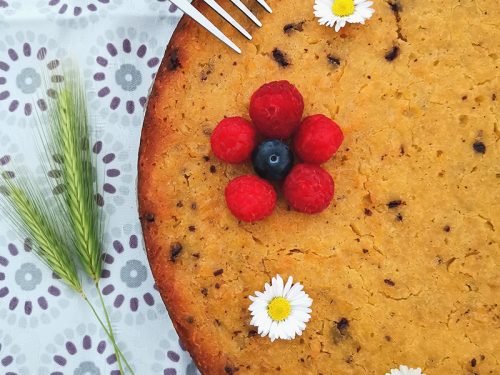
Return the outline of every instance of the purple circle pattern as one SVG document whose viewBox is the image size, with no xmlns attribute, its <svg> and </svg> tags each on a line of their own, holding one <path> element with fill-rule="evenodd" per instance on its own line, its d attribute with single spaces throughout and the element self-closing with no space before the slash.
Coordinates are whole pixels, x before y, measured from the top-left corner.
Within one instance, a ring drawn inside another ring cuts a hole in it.
<svg viewBox="0 0 500 375">
<path fill-rule="evenodd" d="M 79 375 L 99 375 L 103 374 L 116 375 L 120 375 L 116 357 L 114 353 L 113 347 L 104 336 L 104 333 L 93 324 L 86 325 L 80 324 L 74 329 L 65 329 L 62 333 L 55 336 L 54 344 L 49 344 L 40 360 L 46 365 L 40 368 L 40 373 L 52 375 L 62 375 L 66 374 Z M 125 355 L 130 359 L 128 351 Z M 123 344 L 119 344 L 123 350 Z"/>
<path fill-rule="evenodd" d="M 0 48 L 3 52 L 0 56 L 0 116 L 7 118 L 7 123 L 14 122 L 10 117 L 24 120 L 35 117 L 36 112 L 45 112 L 48 107 L 48 101 L 56 98 L 56 89 L 64 79 L 59 68 L 61 62 L 58 56 L 61 52 L 55 49 L 54 41 L 47 39 L 43 34 L 35 36 L 31 31 L 26 33 L 18 33 L 14 36 L 9 35 L 5 37 L 4 41 L 0 41 Z M 38 72 L 41 66 L 45 66 L 47 70 L 46 84 L 41 83 L 44 81 Z"/>
<path fill-rule="evenodd" d="M 138 291 L 135 289 L 150 277 L 145 266 L 139 260 L 135 259 L 125 261 L 122 259 L 120 270 L 121 278 L 121 285 L 118 289 L 110 280 L 113 271 L 116 270 L 116 266 L 112 268 L 110 266 L 115 264 L 117 258 L 123 258 L 123 254 L 127 252 L 135 252 L 139 251 L 137 235 L 133 234 L 129 236 L 127 244 L 117 239 L 112 242 L 112 251 L 109 251 L 105 254 L 104 261 L 105 266 L 102 275 L 102 293 L 106 296 L 114 296 L 113 303 L 113 307 L 117 309 L 125 309 L 135 314 L 139 309 L 140 304 L 144 304 L 150 307 L 154 306 L 156 301 L 152 293 L 148 291 L 144 292 Z M 140 278 L 140 281 L 133 281 L 139 285 L 132 286 L 126 278 L 130 279 L 135 279 Z M 126 290 L 126 297 L 121 291 Z M 118 280 L 118 277 L 113 280 Z"/>
<path fill-rule="evenodd" d="M 46 312 L 54 301 L 60 297 L 62 293 L 59 282 L 55 281 L 57 279 L 54 274 L 51 274 L 50 281 L 43 280 L 48 278 L 48 273 L 42 273 L 40 268 L 33 263 L 23 261 L 26 259 L 33 259 L 34 255 L 28 253 L 32 252 L 31 240 L 26 239 L 21 249 L 15 243 L 8 243 L 7 248 L 0 256 L 0 300 L 4 300 L 2 304 L 8 312 L 28 318 Z"/>
<path fill-rule="evenodd" d="M 26 41 L 19 50 L 13 48 L 9 48 L 7 57 L 0 61 L 0 70 L 4 72 L 0 77 L 0 83 L 4 84 L 8 84 L 6 73 L 11 69 L 12 65 L 24 59 L 31 59 L 32 55 L 35 55 L 37 60 L 41 63 L 46 63 L 48 69 L 51 71 L 57 68 L 60 63 L 58 59 L 48 60 L 47 53 L 47 49 L 43 47 L 33 49 L 33 46 Z M 41 87 L 41 78 L 32 67 L 26 67 L 17 76 L 17 87 L 25 94 L 32 94 Z M 7 89 L 0 92 L 0 101 L 5 101 L 8 105 L 8 111 L 14 113 L 17 111 L 23 112 L 25 116 L 31 116 L 34 111 L 33 105 L 29 100 L 16 97 Z M 41 112 L 47 111 L 47 103 L 45 98 L 41 98 L 36 101 L 36 105 Z M 53 83 L 58 83 L 63 81 L 63 76 L 54 73 L 49 80 Z M 53 89 L 47 89 L 46 93 L 48 97 L 54 98 L 56 93 Z"/>
<path fill-rule="evenodd" d="M 111 0 L 84 1 L 83 4 L 72 4 L 72 2 L 67 0 L 48 0 L 48 6 L 52 7 L 56 10 L 58 14 L 63 15 L 70 15 L 76 17 L 82 16 L 87 12 L 93 13 L 98 11 L 98 7 L 100 6 L 109 4 Z"/>
<path fill-rule="evenodd" d="M 161 51 L 156 40 L 145 33 L 132 28 L 120 28 L 115 31 L 107 31 L 102 37 L 98 38 L 98 45 L 91 49 L 92 58 L 87 62 L 93 67 L 87 74 L 90 78 L 88 82 L 93 96 L 91 103 L 92 108 L 96 109 L 105 121 L 114 123 L 120 122 L 124 125 L 140 125 L 147 100 L 147 96 L 160 62 Z"/>
</svg>

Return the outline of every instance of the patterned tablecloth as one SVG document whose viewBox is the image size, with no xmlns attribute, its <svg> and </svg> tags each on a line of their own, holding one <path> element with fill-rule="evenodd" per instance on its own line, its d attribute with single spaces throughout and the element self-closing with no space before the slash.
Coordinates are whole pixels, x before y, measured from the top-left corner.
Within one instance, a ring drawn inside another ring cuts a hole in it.
<svg viewBox="0 0 500 375">
<path fill-rule="evenodd" d="M 44 111 L 51 96 L 42 89 L 40 70 L 47 66 L 51 78 L 50 85 L 58 85 L 61 78 L 54 68 L 67 57 L 76 60 L 84 74 L 92 120 L 97 136 L 93 149 L 98 156 L 98 167 L 105 171 L 104 194 L 100 200 L 106 217 L 105 248 L 107 254 L 102 287 L 121 345 L 138 374 L 193 374 L 197 372 L 188 354 L 182 350 L 151 276 L 141 239 L 136 200 L 136 171 L 137 153 L 146 98 L 167 43 L 181 14 L 167 0 L 0 0 L 0 166 L 15 179 L 10 166 L 27 167 L 36 179 L 43 181 L 43 172 L 35 150 L 36 111 Z M 90 375 L 119 374 L 112 349 L 83 301 L 62 284 L 30 252 L 30 243 L 15 236 L 5 219 L 0 218 L 0 374 L 40 374 Z"/>
</svg>

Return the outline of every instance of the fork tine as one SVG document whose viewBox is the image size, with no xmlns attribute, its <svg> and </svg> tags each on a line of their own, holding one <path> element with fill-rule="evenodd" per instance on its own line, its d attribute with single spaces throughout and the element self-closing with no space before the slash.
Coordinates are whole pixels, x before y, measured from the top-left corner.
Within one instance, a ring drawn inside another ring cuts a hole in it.
<svg viewBox="0 0 500 375">
<path fill-rule="evenodd" d="M 209 20 L 200 12 L 193 6 L 185 0 L 170 0 L 171 4 L 172 3 L 180 9 L 186 14 L 192 18 L 203 27 L 224 43 L 229 47 L 241 55 L 241 49 L 235 44 L 223 33 Z"/>
<path fill-rule="evenodd" d="M 267 4 L 265 0 L 257 0 L 257 1 L 267 12 L 272 13 L 272 11 L 271 7 Z"/>
<path fill-rule="evenodd" d="M 262 24 L 258 18 L 239 0 L 231 0 L 232 3 L 237 7 L 249 18 L 258 26 L 260 27 L 263 25 Z"/>
<path fill-rule="evenodd" d="M 248 31 L 241 26 L 232 16 L 228 13 L 214 0 L 204 0 L 209 6 L 229 23 L 243 35 L 248 39 L 251 41 L 252 37 L 248 32 Z"/>
</svg>

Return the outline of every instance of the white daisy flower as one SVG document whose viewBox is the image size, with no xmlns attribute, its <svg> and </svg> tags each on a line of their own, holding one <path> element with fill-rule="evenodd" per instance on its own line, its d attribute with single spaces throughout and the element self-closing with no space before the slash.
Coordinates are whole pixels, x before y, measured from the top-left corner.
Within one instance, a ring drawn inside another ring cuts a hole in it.
<svg viewBox="0 0 500 375">
<path fill-rule="evenodd" d="M 266 283 L 264 292 L 255 291 L 255 296 L 248 296 L 253 303 L 249 307 L 252 317 L 250 324 L 257 327 L 259 334 L 263 337 L 267 335 L 273 341 L 276 339 L 282 339 L 289 340 L 294 339 L 296 335 L 300 336 L 310 318 L 312 299 L 302 290 L 303 286 L 299 283 L 293 284 L 293 278 L 289 277 L 285 285 L 280 275 L 272 279 L 271 285 Z"/>
<path fill-rule="evenodd" d="M 348 23 L 359 23 L 364 24 L 365 20 L 369 19 L 373 15 L 374 11 L 371 7 L 373 3 L 372 1 L 362 0 L 315 0 L 314 11 L 315 16 L 318 18 L 321 25 L 326 25 L 331 27 L 335 27 L 335 31 L 337 32 Z"/>
<path fill-rule="evenodd" d="M 411 368 L 408 368 L 408 367 L 404 365 L 400 365 L 399 369 L 391 369 L 389 373 L 384 374 L 387 375 L 425 375 L 420 368 L 415 369 Z"/>
</svg>

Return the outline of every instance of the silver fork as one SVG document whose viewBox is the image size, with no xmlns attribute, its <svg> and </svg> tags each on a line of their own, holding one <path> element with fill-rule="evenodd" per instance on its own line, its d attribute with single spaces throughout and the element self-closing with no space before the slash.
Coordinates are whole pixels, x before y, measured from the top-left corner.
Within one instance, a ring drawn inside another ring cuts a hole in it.
<svg viewBox="0 0 500 375">
<path fill-rule="evenodd" d="M 222 32 L 207 18 L 187 0 L 170 0 L 171 2 L 207 30 L 237 53 L 241 53 L 241 49 Z M 226 11 L 214 0 L 204 0 L 207 5 L 208 5 L 217 13 L 229 23 L 244 36 L 251 41 L 252 37 L 245 28 L 244 28 Z M 240 0 L 230 0 L 233 4 L 259 27 L 263 24 L 260 21 Z M 264 9 L 272 14 L 272 10 L 265 0 L 256 0 Z"/>
</svg>

